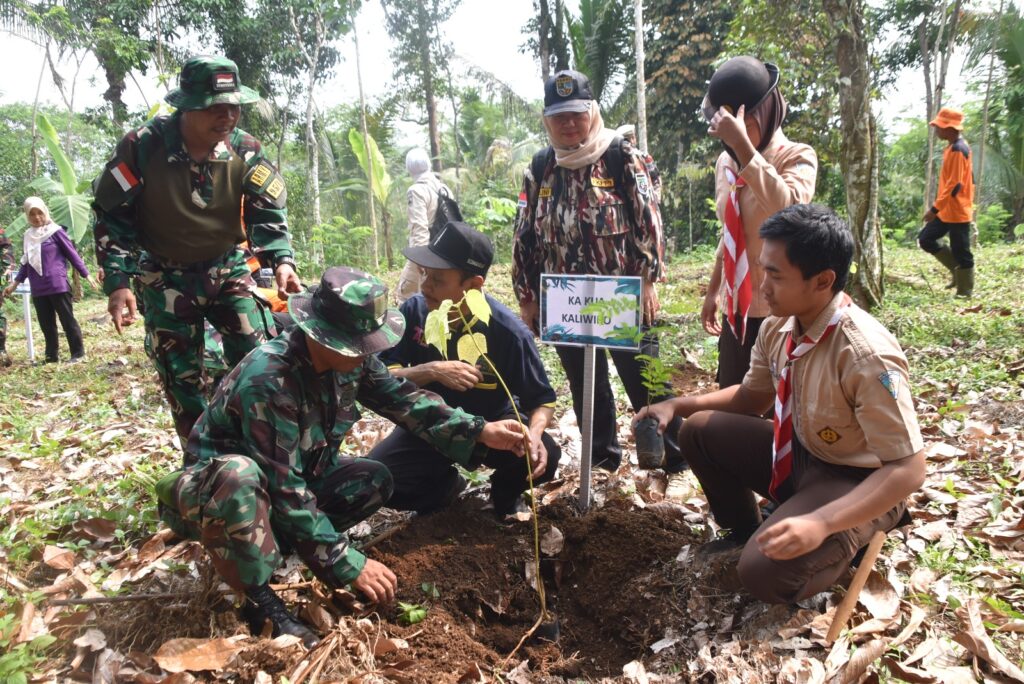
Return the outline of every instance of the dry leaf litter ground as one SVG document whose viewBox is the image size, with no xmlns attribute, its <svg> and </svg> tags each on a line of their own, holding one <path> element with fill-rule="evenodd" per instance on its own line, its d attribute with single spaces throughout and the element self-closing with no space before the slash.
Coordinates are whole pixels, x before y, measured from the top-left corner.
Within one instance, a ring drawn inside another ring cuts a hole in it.
<svg viewBox="0 0 1024 684">
<path fill-rule="evenodd" d="M 1020 294 L 1010 285 L 1024 263 L 1020 246 L 983 249 L 979 262 L 993 265 L 976 301 L 967 306 L 949 301 L 938 274 L 909 250 L 890 251 L 890 299 L 878 315 L 901 337 L 911 362 L 930 464 L 928 482 L 913 498 L 914 523 L 891 534 L 860 598 L 852 622 L 833 645 L 824 641 L 845 583 L 798 606 L 769 606 L 749 599 L 737 585 L 732 560 L 699 563 L 694 550 L 716 532 L 699 489 L 682 505 L 664 502 L 665 476 L 626 464 L 615 473 L 595 472 L 593 509 L 583 516 L 577 510 L 579 435 L 560 373 L 552 373 L 563 397 L 553 431 L 567 453 L 559 479 L 536 491 L 542 551 L 540 579 L 532 569 L 533 524 L 528 515 L 501 525 L 482 509 L 487 485 L 477 482 L 458 504 L 439 514 L 416 518 L 384 510 L 351 534 L 399 575 L 401 601 L 426 610 L 424 620 L 408 625 L 400 608 L 366 606 L 346 591 L 330 594 L 307 578 L 294 558 L 274 577 L 286 598 L 327 637 L 310 653 L 287 637 L 272 640 L 249 634 L 232 609 L 233 596 L 212 574 L 201 547 L 175 539 L 156 522 L 151 485 L 181 458 L 136 325 L 122 339 L 111 333 L 98 298 L 77 305 L 87 338 L 88 364 L 31 366 L 24 363 L 22 322 L 13 319 L 11 347 L 19 363 L 4 373 L 0 428 L 0 586 L 5 614 L 0 620 L 0 677 L 33 681 L 214 682 L 486 682 L 620 681 L 625 682 L 1022 682 L 1024 498 L 1021 480 L 1024 415 L 1020 374 L 1024 361 Z M 712 341 L 702 337 L 694 314 L 707 274 L 706 257 L 679 259 L 663 296 L 668 317 L 680 331 L 663 345 L 681 373 L 675 384 L 681 393 L 711 389 Z M 537 581 L 546 587 L 551 622 L 557 621 L 557 642 L 535 638 L 516 648 L 538 616 Z M 348 440 L 351 453 L 365 453 L 390 427 L 371 415 L 359 423 Z M 619 426 L 622 442 L 632 448 L 624 406 Z"/>
</svg>

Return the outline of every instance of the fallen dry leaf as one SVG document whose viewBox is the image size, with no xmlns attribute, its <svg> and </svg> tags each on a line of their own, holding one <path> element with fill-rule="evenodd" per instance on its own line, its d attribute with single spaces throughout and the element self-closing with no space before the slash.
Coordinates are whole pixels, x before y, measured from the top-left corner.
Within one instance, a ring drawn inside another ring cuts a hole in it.
<svg viewBox="0 0 1024 684">
<path fill-rule="evenodd" d="M 43 551 L 43 562 L 48 566 L 52 568 L 64 571 L 70 570 L 75 564 L 75 553 L 69 549 L 65 549 L 47 544 Z"/>
<path fill-rule="evenodd" d="M 939 684 L 939 680 L 936 675 L 900 663 L 889 657 L 883 657 L 882 662 L 886 667 L 890 674 L 909 684 Z"/>
<path fill-rule="evenodd" d="M 953 640 L 967 648 L 971 653 L 989 663 L 995 668 L 1019 682 L 1024 682 L 1024 672 L 1000 651 L 988 635 L 982 622 L 980 614 L 979 603 L 976 599 L 969 599 L 965 605 L 956 611 L 965 623 L 964 631 L 954 636 Z"/>
<path fill-rule="evenodd" d="M 865 607 L 874 619 L 887 621 L 896 617 L 899 612 L 900 600 L 895 590 L 885 577 L 872 569 L 858 598 L 859 603 Z"/>
<path fill-rule="evenodd" d="M 561 552 L 564 545 L 564 535 L 557 527 L 553 526 L 541 537 L 540 544 L 541 552 L 548 556 L 558 556 Z"/>
<path fill-rule="evenodd" d="M 859 646 L 854 652 L 845 666 L 834 681 L 838 684 L 852 684 L 859 681 L 861 677 L 874 662 L 887 650 L 888 640 L 882 639 L 876 639 Z"/>
<path fill-rule="evenodd" d="M 72 529 L 78 533 L 79 537 L 86 538 L 97 542 L 101 544 L 108 544 L 113 542 L 117 528 L 117 523 L 109 519 L 95 517 L 76 521 L 72 525 Z"/>
<path fill-rule="evenodd" d="M 196 639 L 183 638 L 169 640 L 159 648 L 154 657 L 158 665 L 169 672 L 176 673 L 210 670 L 216 671 L 227 665 L 241 648 L 239 644 L 224 638 L 212 639 Z"/>
<path fill-rule="evenodd" d="M 638 661 L 631 661 L 622 667 L 623 680 L 628 684 L 648 684 L 650 680 L 642 662 Z"/>
<path fill-rule="evenodd" d="M 462 676 L 458 680 L 458 684 L 487 684 L 488 679 L 480 667 L 477 663 L 472 663 Z"/>
<path fill-rule="evenodd" d="M 825 680 L 825 667 L 819 660 L 803 657 L 805 658 L 790 658 L 784 661 L 777 678 L 777 684 L 823 684 Z"/>
<path fill-rule="evenodd" d="M 386 638 L 380 637 L 374 643 L 372 650 L 374 657 L 380 657 L 388 653 L 398 651 L 403 649 L 407 649 L 409 645 L 407 641 L 403 639 L 393 638 Z"/>
<path fill-rule="evenodd" d="M 107 644 L 106 638 L 101 630 L 94 628 L 88 628 L 84 634 L 73 641 L 74 645 L 81 648 L 86 648 L 92 651 L 98 651 L 105 648 Z"/>
</svg>

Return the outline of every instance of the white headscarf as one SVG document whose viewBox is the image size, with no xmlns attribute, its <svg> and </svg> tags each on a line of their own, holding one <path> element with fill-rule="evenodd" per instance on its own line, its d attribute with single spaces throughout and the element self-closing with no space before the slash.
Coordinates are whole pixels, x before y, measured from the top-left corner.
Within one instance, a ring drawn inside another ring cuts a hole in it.
<svg viewBox="0 0 1024 684">
<path fill-rule="evenodd" d="M 430 170 L 430 158 L 427 152 L 423 148 L 416 147 L 409 150 L 405 160 L 406 168 L 411 177 L 416 180 L 423 174 Z"/>
<path fill-rule="evenodd" d="M 547 116 L 542 118 L 556 156 L 556 165 L 571 169 L 578 169 L 591 165 L 601 158 L 614 139 L 616 134 L 614 130 L 605 128 L 598 104 L 592 100 L 591 105 L 590 127 L 586 137 L 582 143 L 572 148 L 563 148 L 556 145 L 552 132 L 552 124 Z"/>
<path fill-rule="evenodd" d="M 41 198 L 33 196 L 28 198 L 24 201 L 23 208 L 27 220 L 31 209 L 40 209 L 46 218 L 46 222 L 41 227 L 35 227 L 29 221 L 29 226 L 24 235 L 24 249 L 21 263 L 27 263 L 40 275 L 46 275 L 43 271 L 41 252 L 42 244 L 61 228 L 51 220 L 47 206 Z"/>
</svg>

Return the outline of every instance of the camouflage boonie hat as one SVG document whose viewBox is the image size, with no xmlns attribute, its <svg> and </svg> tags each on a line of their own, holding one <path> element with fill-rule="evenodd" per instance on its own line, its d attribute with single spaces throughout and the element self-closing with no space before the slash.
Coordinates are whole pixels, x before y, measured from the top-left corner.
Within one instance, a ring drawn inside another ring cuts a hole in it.
<svg viewBox="0 0 1024 684">
<path fill-rule="evenodd" d="M 180 110 L 201 110 L 217 104 L 247 104 L 260 100 L 256 91 L 240 84 L 237 65 L 227 57 L 202 55 L 190 58 L 183 66 L 179 78 L 179 87 L 165 95 L 165 101 Z"/>
<path fill-rule="evenodd" d="M 405 329 L 405 318 L 397 308 L 388 308 L 388 288 L 378 279 L 364 272 L 347 267 L 333 267 L 324 272 L 319 287 L 309 292 L 291 295 L 288 299 L 288 309 L 295 321 L 304 332 L 317 342 L 347 356 L 361 356 L 376 353 L 392 347 L 400 341 Z"/>
</svg>

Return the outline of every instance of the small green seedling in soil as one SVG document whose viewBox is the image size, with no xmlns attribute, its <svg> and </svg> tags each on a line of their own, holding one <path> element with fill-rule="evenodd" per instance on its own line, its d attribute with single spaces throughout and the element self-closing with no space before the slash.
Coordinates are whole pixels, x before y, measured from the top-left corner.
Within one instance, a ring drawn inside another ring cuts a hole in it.
<svg viewBox="0 0 1024 684">
<path fill-rule="evenodd" d="M 400 613 L 398 619 L 399 623 L 407 625 L 414 625 L 424 620 L 427 614 L 427 608 L 417 604 L 413 604 L 402 602 L 398 602 Z"/>
<path fill-rule="evenodd" d="M 425 582 L 421 584 L 421 589 L 425 595 L 429 598 L 434 599 L 439 599 L 441 595 L 439 591 L 436 587 L 434 583 L 430 582 Z"/>
</svg>

